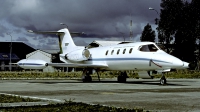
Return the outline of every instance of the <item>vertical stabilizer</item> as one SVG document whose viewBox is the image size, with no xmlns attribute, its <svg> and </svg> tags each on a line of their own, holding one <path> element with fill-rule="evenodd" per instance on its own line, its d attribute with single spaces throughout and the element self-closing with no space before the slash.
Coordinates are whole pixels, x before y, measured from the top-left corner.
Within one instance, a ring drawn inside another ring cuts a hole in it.
<svg viewBox="0 0 200 112">
<path fill-rule="evenodd" d="M 65 33 L 61 33 L 57 36 L 59 36 L 59 42 L 60 52 L 61 54 L 65 54 L 71 51 L 76 45 L 74 43 L 74 41 L 73 41 L 69 31 L 67 28 L 63 29 L 62 29 L 57 32 L 63 32 Z"/>
</svg>

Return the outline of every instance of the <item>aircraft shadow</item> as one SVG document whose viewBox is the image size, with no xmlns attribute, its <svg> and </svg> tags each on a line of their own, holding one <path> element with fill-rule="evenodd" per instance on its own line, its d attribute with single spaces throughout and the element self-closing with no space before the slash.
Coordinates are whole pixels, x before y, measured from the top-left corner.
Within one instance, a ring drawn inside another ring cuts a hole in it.
<svg viewBox="0 0 200 112">
<path fill-rule="evenodd" d="M 153 85 L 166 86 L 186 86 L 188 85 L 178 84 L 173 84 L 173 82 L 170 82 L 164 85 L 162 85 L 159 83 L 159 79 L 158 81 L 128 81 L 124 83 L 120 83 L 122 84 L 138 84 L 149 85 Z M 94 81 L 89 83 L 118 83 L 120 82 L 114 81 L 99 81 L 101 82 L 97 81 Z"/>
<path fill-rule="evenodd" d="M 50 80 L 36 81 L 32 81 L 28 83 L 35 83 L 50 84 L 67 83 L 65 84 L 69 83 L 82 83 L 80 84 L 89 83 L 94 83 L 92 84 L 99 83 L 119 83 L 119 82 L 112 80 L 113 81 L 107 80 L 100 80 L 102 81 L 95 80 L 91 82 L 82 82 L 82 80 L 77 79 L 79 80 L 76 80 L 72 81 L 74 80 L 66 81 L 67 80 L 62 81 Z M 152 81 L 128 81 L 124 83 L 120 83 L 123 84 L 134 84 L 132 85 L 136 84 L 151 85 L 166 86 L 189 86 L 187 85 L 179 84 L 175 84 L 175 82 L 178 82 L 176 81 L 175 80 L 173 84 L 173 81 L 171 81 L 164 85 L 160 85 L 159 80 L 154 80 Z"/>
</svg>

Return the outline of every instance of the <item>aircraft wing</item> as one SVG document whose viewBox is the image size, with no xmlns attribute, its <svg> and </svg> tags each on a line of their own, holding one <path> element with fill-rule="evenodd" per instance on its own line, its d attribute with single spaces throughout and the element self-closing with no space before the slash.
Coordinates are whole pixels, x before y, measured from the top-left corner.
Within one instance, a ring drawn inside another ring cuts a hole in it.
<svg viewBox="0 0 200 112">
<path fill-rule="evenodd" d="M 71 67 L 86 68 L 97 68 L 104 69 L 108 68 L 108 65 L 103 63 L 97 63 L 93 64 L 85 63 L 48 63 L 42 60 L 28 59 L 30 60 L 24 59 L 22 60 L 18 61 L 20 62 L 15 63 L 22 68 L 27 69 L 43 69 L 48 66 L 59 67 Z M 14 64 L 13 62 L 12 64 Z"/>
<path fill-rule="evenodd" d="M 78 67 L 82 68 L 83 67 L 96 68 L 106 68 L 109 66 L 105 64 L 79 64 L 75 63 L 77 64 L 71 63 L 48 63 L 47 62 L 48 66 L 59 67 Z"/>
</svg>

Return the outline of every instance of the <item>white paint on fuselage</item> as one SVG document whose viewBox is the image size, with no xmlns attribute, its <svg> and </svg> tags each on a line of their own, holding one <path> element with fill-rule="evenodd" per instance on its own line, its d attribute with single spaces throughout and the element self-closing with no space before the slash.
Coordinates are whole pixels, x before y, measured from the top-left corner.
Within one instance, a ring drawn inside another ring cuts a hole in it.
<svg viewBox="0 0 200 112">
<path fill-rule="evenodd" d="M 83 63 L 92 64 L 107 64 L 108 66 L 107 70 L 163 70 L 180 67 L 183 66 L 183 62 L 179 59 L 166 53 L 160 49 L 154 44 L 156 43 L 148 42 L 137 42 L 135 43 L 121 44 L 117 45 L 102 47 L 93 48 L 87 49 L 90 51 L 91 55 L 90 59 L 86 61 L 78 62 L 70 62 L 63 57 L 63 59 L 61 54 L 61 57 L 63 62 L 72 63 L 80 63 L 85 64 Z M 149 45 L 147 44 L 152 44 L 156 46 L 158 50 L 155 52 L 143 52 L 139 50 L 139 47 L 143 45 Z M 125 53 L 123 55 L 123 50 L 126 49 Z M 129 52 L 132 47 L 132 51 L 130 54 Z M 117 54 L 117 51 L 120 50 L 119 54 Z M 151 60 L 154 62 L 153 64 L 152 61 L 150 65 L 150 60 Z M 111 54 L 112 50 L 114 50 L 113 54 Z M 108 52 L 106 56 L 106 54 L 107 50 Z"/>
</svg>

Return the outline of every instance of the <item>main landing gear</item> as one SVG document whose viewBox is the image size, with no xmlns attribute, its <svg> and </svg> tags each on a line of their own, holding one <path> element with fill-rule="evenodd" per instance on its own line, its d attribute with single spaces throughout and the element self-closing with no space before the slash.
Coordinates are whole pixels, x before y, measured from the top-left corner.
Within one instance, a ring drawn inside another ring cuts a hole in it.
<svg viewBox="0 0 200 112">
<path fill-rule="evenodd" d="M 92 81 L 92 77 L 91 77 L 89 72 L 86 68 L 85 70 L 84 68 L 82 76 L 82 81 L 85 82 L 91 82 Z"/>
<path fill-rule="evenodd" d="M 87 76 L 82 77 L 82 81 L 85 82 L 92 82 L 92 77 L 89 75 L 85 75 Z"/>
<path fill-rule="evenodd" d="M 160 84 L 163 85 L 167 84 L 167 81 L 164 75 L 164 73 L 162 73 L 162 76 L 160 80 Z"/>
<path fill-rule="evenodd" d="M 92 77 L 89 75 L 92 74 L 92 69 L 88 70 L 89 69 L 84 69 L 83 72 L 82 77 L 82 81 L 85 82 L 92 82 Z M 99 82 L 100 80 L 100 78 L 98 70 L 96 70 L 98 77 Z"/>
<path fill-rule="evenodd" d="M 126 71 L 123 72 L 122 71 L 118 77 L 117 76 L 117 81 L 120 83 L 125 83 L 127 78 L 128 78 Z"/>
</svg>

